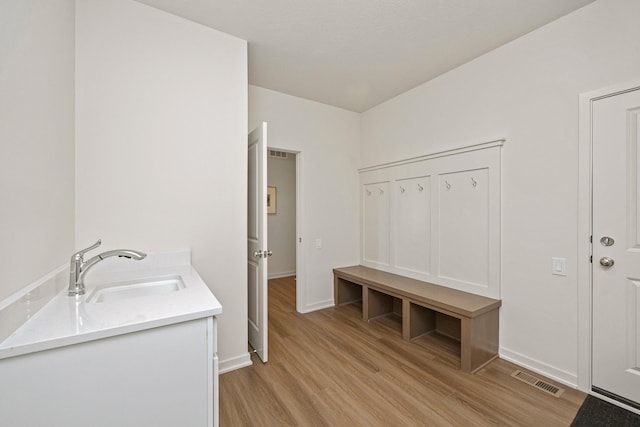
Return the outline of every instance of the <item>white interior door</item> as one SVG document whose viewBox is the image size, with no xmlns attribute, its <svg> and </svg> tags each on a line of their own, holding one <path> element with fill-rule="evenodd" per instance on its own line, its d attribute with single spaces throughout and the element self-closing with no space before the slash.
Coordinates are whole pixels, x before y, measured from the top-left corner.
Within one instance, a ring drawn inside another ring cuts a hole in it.
<svg viewBox="0 0 640 427">
<path fill-rule="evenodd" d="M 594 101 L 592 110 L 593 166 L 593 247 L 592 380 L 593 390 L 609 397 L 639 408 L 640 400 L 640 166 L 640 89 Z"/>
<path fill-rule="evenodd" d="M 260 126 L 250 133 L 248 139 L 248 251 L 247 255 L 248 269 L 248 327 L 249 343 L 263 362 L 267 362 L 268 356 L 268 294 L 267 290 L 268 264 L 267 257 L 271 254 L 267 249 L 267 198 L 266 194 L 267 178 L 267 158 L 266 154 L 267 142 L 267 123 L 263 122 Z"/>
</svg>

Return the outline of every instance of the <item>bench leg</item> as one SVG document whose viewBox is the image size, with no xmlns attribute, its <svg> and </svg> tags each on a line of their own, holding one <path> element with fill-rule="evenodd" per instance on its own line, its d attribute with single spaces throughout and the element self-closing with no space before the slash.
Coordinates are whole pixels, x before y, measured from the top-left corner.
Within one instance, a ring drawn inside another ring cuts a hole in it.
<svg viewBox="0 0 640 427">
<path fill-rule="evenodd" d="M 362 286 L 362 317 L 364 321 L 368 321 L 370 317 L 369 312 L 369 288 L 366 286 Z"/>
<path fill-rule="evenodd" d="M 411 326 L 412 320 L 410 315 L 410 311 L 411 303 L 408 299 L 402 299 L 402 336 L 404 340 L 411 340 Z"/>
<path fill-rule="evenodd" d="M 483 314 L 474 318 L 461 318 L 461 371 L 472 373 L 475 372 L 493 360 L 498 356 L 498 341 L 499 313 L 497 309 Z"/>
</svg>

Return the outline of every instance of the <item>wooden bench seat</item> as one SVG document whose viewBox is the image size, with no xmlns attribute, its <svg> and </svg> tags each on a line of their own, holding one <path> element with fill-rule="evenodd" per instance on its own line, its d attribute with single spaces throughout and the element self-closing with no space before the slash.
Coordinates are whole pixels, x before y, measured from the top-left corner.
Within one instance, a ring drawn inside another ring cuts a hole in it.
<svg viewBox="0 0 640 427">
<path fill-rule="evenodd" d="M 334 296 L 336 305 L 346 304 L 362 301 L 363 320 L 367 321 L 394 313 L 402 317 L 402 335 L 404 339 L 411 340 L 428 333 L 436 332 L 460 341 L 461 355 L 461 369 L 466 372 L 475 372 L 498 356 L 499 309 L 501 301 L 362 266 L 334 268 Z"/>
</svg>

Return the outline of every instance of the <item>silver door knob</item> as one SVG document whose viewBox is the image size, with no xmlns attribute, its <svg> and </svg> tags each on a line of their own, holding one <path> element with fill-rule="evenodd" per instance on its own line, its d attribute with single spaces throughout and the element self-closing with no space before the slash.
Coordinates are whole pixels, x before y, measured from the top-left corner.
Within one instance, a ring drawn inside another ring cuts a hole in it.
<svg viewBox="0 0 640 427">
<path fill-rule="evenodd" d="M 606 267 L 610 267 L 614 265 L 614 261 L 612 258 L 606 257 L 602 257 L 599 261 L 602 266 Z"/>
<path fill-rule="evenodd" d="M 268 250 L 262 251 L 264 250 L 258 250 L 253 252 L 253 256 L 257 258 L 266 258 L 272 256 L 272 251 Z"/>
</svg>

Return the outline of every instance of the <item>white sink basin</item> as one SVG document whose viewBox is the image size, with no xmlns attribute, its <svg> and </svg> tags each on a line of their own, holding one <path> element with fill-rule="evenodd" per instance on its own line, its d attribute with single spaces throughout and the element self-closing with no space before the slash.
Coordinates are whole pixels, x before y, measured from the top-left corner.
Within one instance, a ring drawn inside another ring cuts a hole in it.
<svg viewBox="0 0 640 427">
<path fill-rule="evenodd" d="M 175 292 L 182 290 L 185 286 L 180 276 L 173 276 L 162 278 L 144 279 L 107 285 L 96 288 L 87 299 L 86 302 L 91 303 L 111 302 L 164 294 Z"/>
</svg>

